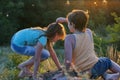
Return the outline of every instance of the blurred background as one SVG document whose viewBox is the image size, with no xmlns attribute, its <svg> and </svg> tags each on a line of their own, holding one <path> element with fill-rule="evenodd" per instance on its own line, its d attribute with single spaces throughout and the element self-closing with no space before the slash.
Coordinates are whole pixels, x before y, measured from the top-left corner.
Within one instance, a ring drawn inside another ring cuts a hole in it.
<svg viewBox="0 0 120 80">
<path fill-rule="evenodd" d="M 0 39 L 0 45 L 8 45 L 10 41 L 12 35 L 17 31 L 24 28 L 31 27 L 39 26 L 44 27 L 48 25 L 50 23 L 55 21 L 57 17 L 64 16 L 62 17 L 66 17 L 66 14 L 74 9 L 80 9 L 88 11 L 90 15 L 89 27 L 98 34 L 104 37 L 106 37 L 111 33 L 113 33 L 114 30 L 117 34 L 117 29 L 119 33 L 120 28 L 119 30 L 120 27 L 116 27 L 118 23 L 119 25 L 120 23 L 119 19 L 120 15 L 120 0 L 0 0 Z M 117 37 L 116 35 L 116 39 L 113 39 L 117 41 L 118 38 L 120 38 L 118 35 Z M 107 32 L 106 29 L 109 25 L 109 29 Z M 115 26 L 116 30 L 110 29 L 113 28 L 114 28 Z M 120 41 L 119 39 L 118 41 Z M 109 31 L 109 34 L 108 33 Z"/>
</svg>

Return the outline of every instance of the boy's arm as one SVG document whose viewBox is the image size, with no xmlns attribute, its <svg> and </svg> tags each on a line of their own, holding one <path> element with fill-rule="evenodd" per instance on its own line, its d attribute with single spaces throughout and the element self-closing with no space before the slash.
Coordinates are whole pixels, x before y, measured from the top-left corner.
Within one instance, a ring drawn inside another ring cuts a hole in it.
<svg viewBox="0 0 120 80">
<path fill-rule="evenodd" d="M 73 36 L 67 36 L 65 39 L 64 45 L 65 49 L 65 65 L 67 70 L 69 70 L 70 67 L 72 63 L 72 57 L 73 47 L 73 43 L 72 45 L 73 41 L 71 37 Z"/>
</svg>

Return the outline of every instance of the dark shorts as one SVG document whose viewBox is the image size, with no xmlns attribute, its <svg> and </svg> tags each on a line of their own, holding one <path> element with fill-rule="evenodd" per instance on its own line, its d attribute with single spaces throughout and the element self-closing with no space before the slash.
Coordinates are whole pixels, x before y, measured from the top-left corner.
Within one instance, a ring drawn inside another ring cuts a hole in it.
<svg viewBox="0 0 120 80">
<path fill-rule="evenodd" d="M 35 48 L 32 46 L 25 46 L 21 47 L 16 45 L 12 43 L 11 44 L 11 48 L 14 52 L 24 55 L 30 56 L 34 56 L 35 54 Z M 43 60 L 47 59 L 50 55 L 49 51 L 45 49 L 43 49 L 41 53 L 42 53 L 41 56 L 42 61 Z"/>
<path fill-rule="evenodd" d="M 91 75 L 92 73 L 91 78 L 92 79 L 96 79 L 98 77 L 103 75 L 107 70 L 111 68 L 112 64 L 110 59 L 105 57 L 100 57 L 98 61 L 93 67 L 91 70 Z"/>
</svg>

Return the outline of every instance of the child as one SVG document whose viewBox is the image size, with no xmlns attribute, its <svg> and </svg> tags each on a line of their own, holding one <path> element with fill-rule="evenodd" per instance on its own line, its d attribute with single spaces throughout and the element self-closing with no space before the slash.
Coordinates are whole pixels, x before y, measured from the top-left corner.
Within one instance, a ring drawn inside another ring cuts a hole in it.
<svg viewBox="0 0 120 80">
<path fill-rule="evenodd" d="M 91 79 L 95 79 L 100 76 L 104 76 L 102 77 L 106 80 L 118 80 L 120 71 L 120 66 L 108 58 L 104 57 L 99 58 L 95 55 L 93 39 L 91 30 L 87 28 L 88 21 L 89 17 L 88 13 L 82 10 L 73 10 L 72 12 L 68 13 L 67 18 L 61 17 L 57 18 L 56 21 L 57 22 L 66 22 L 68 23 L 68 27 L 70 31 L 71 32 L 74 34 L 69 34 L 65 39 L 64 48 L 65 46 L 65 61 L 66 69 L 69 70 L 71 66 L 73 66 L 74 65 L 77 71 L 77 72 L 81 72 L 83 73 L 87 71 L 88 71 Z M 109 69 L 115 74 L 109 74 L 105 72 Z"/>
<path fill-rule="evenodd" d="M 41 28 L 35 27 L 37 28 L 29 28 L 21 30 L 14 34 L 14 36 L 12 38 L 11 43 L 11 47 L 13 51 L 20 54 L 29 56 L 33 56 L 33 57 L 26 61 L 18 65 L 18 68 L 22 70 L 21 71 L 19 74 L 19 77 L 29 76 L 33 75 L 32 74 L 29 69 L 30 69 L 30 68 L 34 63 L 34 68 L 33 79 L 36 80 L 37 80 L 37 72 L 39 67 L 40 61 L 47 60 L 50 55 L 58 68 L 59 69 L 61 69 L 61 66 L 59 61 L 53 48 L 52 42 L 56 42 L 56 41 L 61 39 L 64 40 L 65 36 L 66 35 L 65 30 L 63 25 L 59 23 L 52 23 L 50 24 L 49 24 L 46 30 Z M 47 49 L 44 48 L 46 47 Z"/>
</svg>

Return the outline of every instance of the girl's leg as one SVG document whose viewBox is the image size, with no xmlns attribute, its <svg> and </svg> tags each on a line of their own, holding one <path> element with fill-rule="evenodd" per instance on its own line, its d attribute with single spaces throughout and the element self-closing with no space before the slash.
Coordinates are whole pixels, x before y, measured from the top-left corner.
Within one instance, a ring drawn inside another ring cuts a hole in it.
<svg viewBox="0 0 120 80">
<path fill-rule="evenodd" d="M 19 77 L 24 77 L 24 76 L 32 74 L 31 75 L 33 74 L 29 71 L 32 66 L 34 63 L 34 55 L 33 57 L 26 61 L 18 65 L 18 68 L 21 69 L 21 73 L 20 71 Z M 41 60 L 39 61 L 43 61 L 47 59 L 50 55 L 50 53 L 45 49 L 42 50 Z M 25 74 L 26 74 L 27 75 L 25 75 Z"/>
<path fill-rule="evenodd" d="M 27 74 L 32 74 L 30 71 L 30 69 L 34 63 L 34 59 L 35 49 L 33 46 L 29 46 L 19 47 L 17 46 L 19 50 L 17 51 L 20 53 L 24 55 L 30 56 L 34 56 L 24 62 L 18 65 L 18 68 L 21 69 L 20 75 L 22 75 L 22 73 Z"/>
<path fill-rule="evenodd" d="M 35 48 L 32 46 L 26 46 L 22 47 L 18 46 L 15 44 L 11 42 L 11 46 L 12 50 L 16 52 L 17 53 L 24 55 L 30 56 L 34 56 L 35 52 Z M 19 77 L 23 77 L 27 75 L 27 74 L 30 75 L 31 73 L 31 75 L 33 74 L 29 71 L 34 62 L 34 57 L 33 57 L 28 60 L 18 65 L 18 68 L 22 70 L 21 71 L 19 74 Z"/>
<path fill-rule="evenodd" d="M 24 62 L 18 65 L 18 68 L 22 70 L 24 70 L 25 67 L 29 67 L 29 69 L 31 65 L 32 66 L 34 62 L 34 57 L 31 58 Z"/>
<path fill-rule="evenodd" d="M 32 76 L 32 72 L 31 74 L 30 69 L 31 68 L 34 62 L 34 57 L 33 57 L 28 60 L 18 65 L 18 68 L 22 70 L 20 72 L 18 76 L 18 77 L 31 76 Z"/>
<path fill-rule="evenodd" d="M 19 68 L 22 70 L 23 68 L 28 66 L 33 65 L 34 61 L 35 49 L 35 48 L 27 46 L 25 52 L 27 53 L 23 53 L 29 55 L 27 54 L 32 55 L 33 55 L 33 57 L 26 61 L 20 64 L 18 67 Z M 50 55 L 51 54 L 47 51 L 49 50 L 43 49 L 41 53 L 42 53 L 40 57 L 42 58 L 40 58 L 41 60 L 42 61 L 47 59 Z"/>
</svg>

